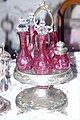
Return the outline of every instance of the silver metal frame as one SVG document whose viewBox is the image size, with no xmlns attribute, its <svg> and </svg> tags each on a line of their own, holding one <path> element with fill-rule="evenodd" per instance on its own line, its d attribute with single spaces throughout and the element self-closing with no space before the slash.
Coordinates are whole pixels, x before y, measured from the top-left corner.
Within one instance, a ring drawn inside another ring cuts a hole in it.
<svg viewBox="0 0 80 120">
<path fill-rule="evenodd" d="M 67 70 L 61 71 L 55 71 L 55 70 L 51 73 L 53 74 L 45 75 L 38 75 L 34 74 L 33 70 L 28 71 L 24 72 L 22 72 L 15 68 L 13 75 L 15 79 L 24 84 L 36 85 L 34 86 L 39 85 L 54 85 L 64 83 L 70 81 L 73 77 L 73 73 L 71 68 L 70 66 Z"/>
</svg>

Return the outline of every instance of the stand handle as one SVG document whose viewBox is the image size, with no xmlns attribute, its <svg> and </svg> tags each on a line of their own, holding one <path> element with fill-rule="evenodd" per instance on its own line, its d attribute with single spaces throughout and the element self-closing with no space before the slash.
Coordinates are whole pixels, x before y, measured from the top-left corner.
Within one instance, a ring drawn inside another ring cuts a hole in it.
<svg viewBox="0 0 80 120">
<path fill-rule="evenodd" d="M 47 7 L 46 5 L 45 7 L 45 1 L 43 1 L 39 6 L 34 13 L 34 23 L 35 27 L 39 28 L 37 27 L 39 26 L 36 22 L 36 16 L 41 10 L 45 10 L 47 12 L 51 19 L 51 25 L 49 26 L 47 26 L 49 30 L 49 32 L 53 31 L 53 17 L 50 11 Z"/>
</svg>

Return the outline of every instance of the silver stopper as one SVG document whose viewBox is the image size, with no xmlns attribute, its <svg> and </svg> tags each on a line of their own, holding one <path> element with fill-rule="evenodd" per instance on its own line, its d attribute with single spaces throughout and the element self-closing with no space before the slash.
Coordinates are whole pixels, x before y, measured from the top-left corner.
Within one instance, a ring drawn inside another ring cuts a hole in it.
<svg viewBox="0 0 80 120">
<path fill-rule="evenodd" d="M 28 28 L 26 20 L 27 19 L 21 18 L 19 19 L 19 23 L 17 27 L 17 31 L 18 31 L 21 32 L 19 31 L 23 32 L 28 31 Z"/>
<path fill-rule="evenodd" d="M 30 26 L 34 26 L 34 13 L 30 13 L 29 17 L 30 18 L 26 20 L 26 21 L 29 27 Z"/>
<path fill-rule="evenodd" d="M 42 20 L 40 20 L 40 22 L 37 28 L 36 29 L 37 33 L 40 35 L 46 35 L 49 31 L 46 25 L 45 26 L 45 22 L 42 18 Z"/>
<path fill-rule="evenodd" d="M 54 53 L 58 55 L 65 55 L 63 54 L 67 53 L 67 48 L 65 47 L 65 43 L 60 41 L 56 43 L 56 47 L 54 49 Z"/>
</svg>

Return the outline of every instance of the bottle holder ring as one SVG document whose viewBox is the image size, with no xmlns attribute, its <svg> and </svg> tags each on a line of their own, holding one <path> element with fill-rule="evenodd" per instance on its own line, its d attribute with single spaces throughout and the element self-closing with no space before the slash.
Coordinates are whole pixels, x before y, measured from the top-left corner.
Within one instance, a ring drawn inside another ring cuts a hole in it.
<svg viewBox="0 0 80 120">
<path fill-rule="evenodd" d="M 36 16 L 41 10 L 45 10 L 48 14 L 51 19 L 51 25 L 49 26 L 48 24 L 47 27 L 49 31 L 49 32 L 53 31 L 53 18 L 52 14 L 48 8 L 45 4 L 45 1 L 43 1 L 39 6 L 34 13 L 34 24 L 35 28 L 38 28 L 39 26 L 36 21 Z"/>
</svg>

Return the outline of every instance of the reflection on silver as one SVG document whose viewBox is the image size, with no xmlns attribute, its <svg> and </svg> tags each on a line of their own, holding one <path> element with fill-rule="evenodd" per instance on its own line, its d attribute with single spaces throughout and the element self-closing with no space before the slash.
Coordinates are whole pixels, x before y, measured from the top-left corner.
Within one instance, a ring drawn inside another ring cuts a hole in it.
<svg viewBox="0 0 80 120">
<path fill-rule="evenodd" d="M 16 100 L 16 104 L 19 109 L 21 109 L 21 111 L 26 112 L 31 109 L 35 109 L 36 110 L 41 109 L 50 110 L 57 111 L 55 110 L 59 111 L 63 110 L 67 105 L 68 102 L 67 97 L 60 89 L 56 89 L 52 86 L 51 86 L 46 89 L 42 89 L 38 88 L 38 85 L 37 87 L 29 88 L 24 90 L 17 95 Z"/>
<path fill-rule="evenodd" d="M 11 60 L 11 56 L 8 52 L 4 51 L 4 52 L 0 54 L 0 92 L 5 91 L 7 91 L 9 86 L 10 86 L 11 83 L 10 78 L 10 66 Z"/>
<path fill-rule="evenodd" d="M 35 75 L 32 70 L 24 72 L 22 72 L 18 70 L 15 68 L 14 73 L 14 78 L 20 82 L 24 84 L 37 85 L 54 85 L 64 83 L 70 81 L 73 77 L 73 73 L 71 68 L 70 66 L 67 70 L 61 71 L 53 71 L 52 74 L 46 75 Z"/>
<path fill-rule="evenodd" d="M 11 103 L 7 100 L 0 96 L 0 115 L 4 115 L 3 114 L 8 112 L 9 111 L 11 107 Z"/>
</svg>

